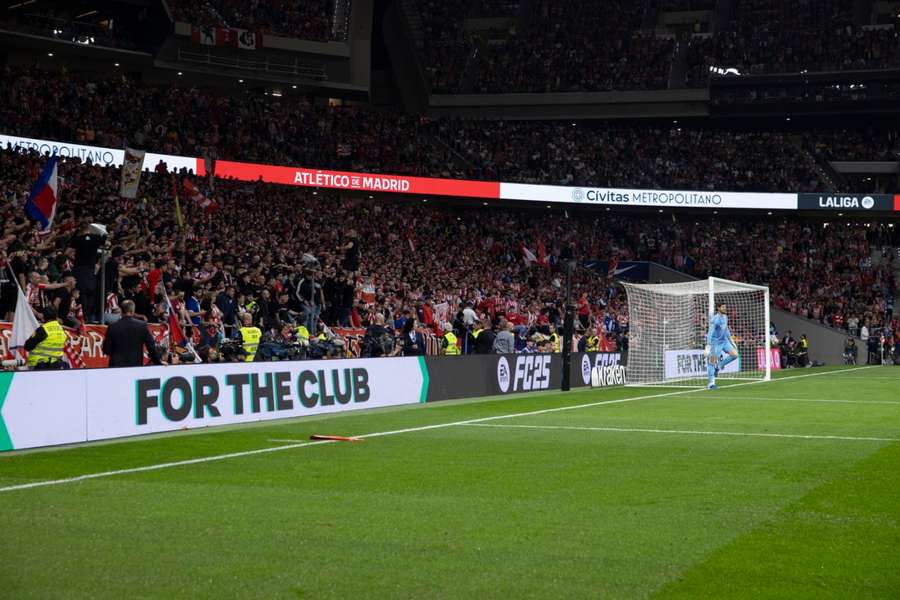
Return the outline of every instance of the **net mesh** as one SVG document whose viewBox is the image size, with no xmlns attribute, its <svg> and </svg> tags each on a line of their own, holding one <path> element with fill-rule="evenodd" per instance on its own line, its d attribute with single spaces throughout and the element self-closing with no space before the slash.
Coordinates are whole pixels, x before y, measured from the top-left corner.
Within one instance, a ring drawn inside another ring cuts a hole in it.
<svg viewBox="0 0 900 600">
<path fill-rule="evenodd" d="M 767 379 L 766 359 L 768 355 L 767 320 L 768 288 L 713 278 L 713 279 L 670 284 L 625 284 L 629 310 L 628 380 L 630 385 L 652 385 L 705 387 L 707 383 L 707 359 L 705 353 L 709 321 L 714 306 L 726 303 L 728 323 L 739 358 L 724 368 L 716 379 Z M 710 284 L 714 303 L 710 303 Z"/>
</svg>

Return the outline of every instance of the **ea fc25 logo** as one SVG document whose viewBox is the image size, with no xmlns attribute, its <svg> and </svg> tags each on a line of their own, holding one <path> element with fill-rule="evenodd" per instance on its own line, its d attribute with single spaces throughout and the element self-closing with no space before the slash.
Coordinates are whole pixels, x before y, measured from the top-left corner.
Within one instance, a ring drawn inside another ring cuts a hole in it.
<svg viewBox="0 0 900 600">
<path fill-rule="evenodd" d="M 581 202 L 585 200 L 585 193 L 583 189 L 579 188 L 575 188 L 572 192 L 572 200 L 575 202 Z"/>
<path fill-rule="evenodd" d="M 497 366 L 497 380 L 501 393 L 524 391 L 547 390 L 550 386 L 550 377 L 551 355 L 532 354 L 517 356 L 514 369 L 511 369 L 506 357 L 500 357 Z"/>
</svg>

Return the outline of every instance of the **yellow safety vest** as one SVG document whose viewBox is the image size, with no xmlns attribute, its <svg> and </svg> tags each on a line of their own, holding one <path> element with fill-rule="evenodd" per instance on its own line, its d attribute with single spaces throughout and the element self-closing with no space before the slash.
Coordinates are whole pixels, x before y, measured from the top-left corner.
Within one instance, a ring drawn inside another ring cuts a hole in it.
<svg viewBox="0 0 900 600">
<path fill-rule="evenodd" d="M 480 334 L 480 333 L 484 331 L 484 329 L 477 329 L 473 331 L 473 336 L 477 341 L 477 339 Z"/>
<path fill-rule="evenodd" d="M 298 341 L 308 343 L 310 336 L 308 329 L 304 326 L 300 326 L 295 330 L 296 336 L 297 334 Z"/>
<path fill-rule="evenodd" d="M 457 345 L 457 337 L 451 332 L 447 332 L 443 337 L 447 344 L 446 348 L 444 350 L 444 354 L 450 356 L 460 355 L 460 350 Z"/>
<path fill-rule="evenodd" d="M 259 343 L 262 333 L 259 328 L 251 326 L 252 327 L 242 327 L 240 330 L 243 342 L 243 348 L 246 354 L 245 362 L 252 362 L 254 359 L 258 349 Z"/>
<path fill-rule="evenodd" d="M 552 351 L 555 353 L 561 352 L 561 344 L 559 336 L 557 333 L 553 333 L 549 336 L 551 343 L 552 347 Z"/>
<path fill-rule="evenodd" d="M 34 367 L 42 363 L 52 363 L 61 361 L 67 337 L 63 328 L 55 319 L 46 323 L 42 327 L 47 334 L 47 338 L 41 342 L 29 353 L 27 362 L 29 367 Z"/>
<path fill-rule="evenodd" d="M 586 349 L 588 351 L 594 352 L 599 351 L 600 344 L 600 340 L 598 336 L 590 336 L 588 339 Z"/>
</svg>

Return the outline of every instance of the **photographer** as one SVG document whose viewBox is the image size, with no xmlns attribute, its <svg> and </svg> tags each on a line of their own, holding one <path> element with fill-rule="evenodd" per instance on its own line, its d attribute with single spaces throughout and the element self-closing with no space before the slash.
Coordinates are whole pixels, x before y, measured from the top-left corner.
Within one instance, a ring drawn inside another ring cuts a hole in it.
<svg viewBox="0 0 900 600">
<path fill-rule="evenodd" d="M 378 313 L 374 315 L 374 322 L 367 327 L 363 339 L 364 356 L 373 357 L 389 356 L 393 352 L 395 344 L 394 338 L 385 326 L 385 319 L 383 314 Z"/>
<path fill-rule="evenodd" d="M 843 361 L 845 365 L 856 365 L 857 363 L 858 349 L 854 337 L 848 337 L 844 344 L 843 353 Z"/>
</svg>

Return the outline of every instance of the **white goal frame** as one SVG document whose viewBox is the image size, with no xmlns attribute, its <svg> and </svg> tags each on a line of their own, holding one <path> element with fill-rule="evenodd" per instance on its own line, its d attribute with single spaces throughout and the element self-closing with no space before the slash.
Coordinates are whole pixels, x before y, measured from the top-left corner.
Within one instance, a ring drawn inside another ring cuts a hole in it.
<svg viewBox="0 0 900 600">
<path fill-rule="evenodd" d="M 717 301 L 725 303 L 729 312 L 729 324 L 739 358 L 717 375 L 717 380 L 740 380 L 769 381 L 771 377 L 771 347 L 769 328 L 771 320 L 769 287 L 713 277 L 707 279 L 665 284 L 639 284 L 623 282 L 627 295 L 629 311 L 628 385 L 634 387 L 657 386 L 668 387 L 705 388 L 707 384 L 705 346 L 709 320 L 716 310 Z M 759 350 L 764 350 L 762 365 Z"/>
</svg>

